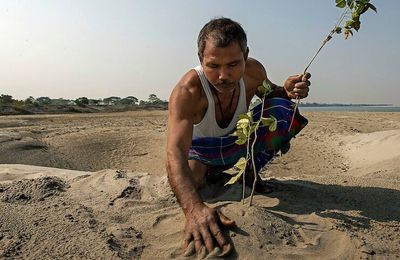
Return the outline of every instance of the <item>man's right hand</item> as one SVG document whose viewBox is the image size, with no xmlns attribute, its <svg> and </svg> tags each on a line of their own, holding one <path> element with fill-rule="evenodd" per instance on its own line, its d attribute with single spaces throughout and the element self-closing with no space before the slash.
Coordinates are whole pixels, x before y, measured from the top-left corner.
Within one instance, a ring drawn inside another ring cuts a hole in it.
<svg viewBox="0 0 400 260">
<path fill-rule="evenodd" d="M 219 224 L 228 227 L 234 227 L 236 226 L 235 222 L 224 215 L 219 211 L 215 209 L 207 207 L 205 204 L 201 203 L 193 206 L 193 208 L 185 214 L 186 220 L 184 234 L 184 256 L 189 256 L 195 253 L 202 258 L 206 257 L 207 253 L 222 257 L 227 255 L 232 251 L 232 246 L 227 241 L 221 231 Z M 214 246 L 214 241 L 216 241 L 218 245 Z"/>
</svg>

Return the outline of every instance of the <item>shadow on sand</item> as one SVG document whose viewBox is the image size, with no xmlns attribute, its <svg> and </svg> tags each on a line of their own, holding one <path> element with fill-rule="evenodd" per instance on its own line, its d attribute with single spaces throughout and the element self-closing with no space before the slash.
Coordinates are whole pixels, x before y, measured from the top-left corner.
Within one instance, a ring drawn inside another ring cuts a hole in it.
<svg viewBox="0 0 400 260">
<path fill-rule="evenodd" d="M 400 190 L 377 187 L 343 186 L 339 185 L 323 184 L 309 181 L 295 180 L 280 181 L 276 180 L 268 181 L 275 186 L 275 191 L 264 196 L 279 199 L 279 204 L 268 209 L 275 211 L 280 211 L 289 214 L 297 214 L 301 215 L 314 213 L 322 217 L 327 217 L 339 220 L 348 220 L 352 222 L 357 221 L 357 224 L 367 229 L 371 220 L 383 222 L 400 221 Z M 211 203 L 217 202 L 216 197 L 227 199 L 222 195 L 230 192 L 229 187 L 224 186 L 225 181 L 221 180 L 216 183 L 212 183 L 210 189 L 215 191 L 210 198 L 210 192 L 208 195 Z M 349 216 L 349 214 L 345 214 L 347 211 L 358 212 L 359 217 Z M 239 200 L 240 198 L 234 199 Z"/>
<path fill-rule="evenodd" d="M 400 221 L 400 190 L 377 187 L 370 187 L 348 186 L 323 184 L 307 181 L 296 180 L 280 181 L 273 180 L 271 181 L 276 187 L 276 191 L 265 196 L 279 199 L 280 203 L 270 210 L 280 211 L 291 214 L 307 214 L 314 213 L 322 217 L 328 217 L 344 221 L 349 221 L 365 228 L 368 228 L 371 220 L 383 222 Z M 355 211 L 359 213 L 360 217 L 349 216 L 345 211 Z"/>
</svg>

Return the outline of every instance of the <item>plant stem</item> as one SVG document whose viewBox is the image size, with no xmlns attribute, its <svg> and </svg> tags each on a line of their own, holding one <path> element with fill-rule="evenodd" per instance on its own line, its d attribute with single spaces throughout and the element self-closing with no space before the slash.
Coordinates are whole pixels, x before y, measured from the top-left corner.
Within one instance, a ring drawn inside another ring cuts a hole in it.
<svg viewBox="0 0 400 260">
<path fill-rule="evenodd" d="M 262 102 L 260 114 L 260 118 L 257 122 L 254 134 L 254 138 L 252 143 L 251 152 L 252 162 L 254 177 L 252 189 L 249 206 L 251 206 L 257 180 L 257 170 L 255 166 L 254 155 L 254 148 L 257 138 L 257 131 L 261 121 L 263 115 L 265 100 L 265 95 L 262 99 Z"/>
<path fill-rule="evenodd" d="M 304 70 L 303 74 L 305 74 L 310 66 L 313 62 L 319 53 L 325 45 L 332 37 L 334 34 L 336 29 L 342 22 L 346 15 L 349 8 L 347 5 L 346 7 L 339 18 L 337 22 L 326 38 L 324 40 L 321 45 L 308 64 Z"/>
<path fill-rule="evenodd" d="M 249 206 L 252 206 L 252 201 L 256 184 L 257 180 L 257 170 L 255 166 L 254 153 L 254 148 L 256 141 L 257 135 L 257 131 L 255 131 L 254 139 L 252 145 L 252 162 L 254 177 L 252 189 L 250 198 L 250 202 Z M 256 126 L 256 130 L 257 129 L 259 125 L 259 121 Z"/>
<path fill-rule="evenodd" d="M 250 135 L 251 137 L 250 133 L 247 138 L 248 138 L 247 141 L 247 146 L 246 163 L 245 168 L 243 173 L 243 177 L 242 194 L 242 203 L 244 206 L 245 190 L 245 185 L 246 181 L 245 180 L 246 174 L 247 162 L 249 159 L 250 154 L 249 152 L 250 144 L 249 146 L 250 142 Z"/>
<path fill-rule="evenodd" d="M 308 64 L 304 70 L 303 74 L 307 74 L 306 73 L 308 69 L 315 59 L 327 42 L 331 39 L 333 35 L 336 31 L 336 29 L 342 22 L 349 9 L 349 8 L 347 5 L 344 10 L 340 16 L 337 22 L 326 38 L 324 40 L 321 45 Z M 296 111 L 297 111 L 300 100 L 297 96 L 296 98 L 296 102 L 295 104 L 293 116 L 292 116 L 290 125 L 289 126 L 288 132 L 290 132 L 294 119 Z"/>
</svg>

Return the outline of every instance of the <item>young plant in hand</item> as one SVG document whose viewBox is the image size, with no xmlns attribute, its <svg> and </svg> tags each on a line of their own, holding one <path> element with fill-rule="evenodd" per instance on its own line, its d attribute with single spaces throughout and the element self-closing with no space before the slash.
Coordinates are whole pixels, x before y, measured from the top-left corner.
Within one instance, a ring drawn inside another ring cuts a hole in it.
<svg viewBox="0 0 400 260">
<path fill-rule="evenodd" d="M 353 36 L 353 29 L 358 32 L 361 26 L 361 22 L 360 19 L 361 15 L 368 11 L 370 9 L 377 12 L 376 7 L 370 3 L 370 0 L 335 0 L 336 4 L 336 7 L 344 9 L 335 25 L 328 35 L 324 40 L 321 45 L 308 64 L 304 70 L 303 74 L 305 74 L 317 56 L 328 41 L 332 38 L 334 34 L 339 34 L 343 33 L 346 40 L 351 36 Z M 296 98 L 295 110 L 297 110 L 299 103 L 299 98 Z M 294 113 L 288 131 L 292 130 L 291 129 L 295 114 Z"/>
<path fill-rule="evenodd" d="M 273 117 L 266 118 L 262 117 L 262 113 L 264 110 L 264 99 L 272 90 L 268 83 L 265 80 L 259 88 L 260 92 L 263 94 L 261 100 L 261 115 L 259 120 L 255 121 L 253 119 L 252 111 L 242 115 L 237 123 L 237 129 L 232 135 L 239 137 L 235 142 L 240 145 L 247 144 L 246 157 L 241 157 L 235 165 L 231 169 L 225 172 L 232 174 L 233 176 L 225 185 L 235 184 L 242 176 L 243 180 L 243 186 L 242 201 L 244 204 L 245 190 L 245 180 L 246 170 L 251 160 L 251 164 L 254 175 L 254 179 L 250 199 L 250 206 L 252 205 L 252 201 L 257 180 L 257 171 L 255 165 L 254 148 L 257 138 L 257 131 L 261 126 L 268 127 L 269 131 L 275 131 L 277 127 L 277 120 Z M 303 74 L 305 74 L 310 66 L 327 42 L 332 38 L 334 34 L 339 34 L 343 33 L 346 40 L 353 35 L 353 30 L 358 31 L 361 26 L 360 16 L 369 10 L 377 11 L 376 7 L 367 0 L 335 0 L 337 8 L 343 8 L 343 11 L 335 25 L 323 42 L 304 70 Z M 299 98 L 296 98 L 296 102 L 294 106 L 294 111 L 288 131 L 288 133 L 291 129 L 295 114 L 299 104 Z"/>
</svg>

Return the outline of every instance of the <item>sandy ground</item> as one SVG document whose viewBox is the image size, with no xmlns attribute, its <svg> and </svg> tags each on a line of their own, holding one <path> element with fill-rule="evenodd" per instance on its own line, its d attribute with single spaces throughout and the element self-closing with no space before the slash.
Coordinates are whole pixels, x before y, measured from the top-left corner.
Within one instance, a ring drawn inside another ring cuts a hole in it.
<svg viewBox="0 0 400 260">
<path fill-rule="evenodd" d="M 166 111 L 139 111 L 125 113 L 36 116 L 12 116 L 0 117 L 0 258 L 51 259 L 69 258 L 90 259 L 153 259 L 182 258 L 182 245 L 184 217 L 168 185 L 165 169 Z M 256 194 L 253 207 L 241 203 L 241 185 L 224 187 L 222 182 L 209 185 L 202 190 L 202 195 L 209 205 L 219 208 L 237 222 L 237 228 L 223 231 L 234 246 L 234 251 L 228 258 L 237 259 L 400 259 L 400 113 L 334 112 L 308 112 L 304 114 L 311 122 L 293 141 L 290 152 L 275 159 L 261 172 L 265 178 L 273 179 L 277 190 L 267 196 Z"/>
</svg>

